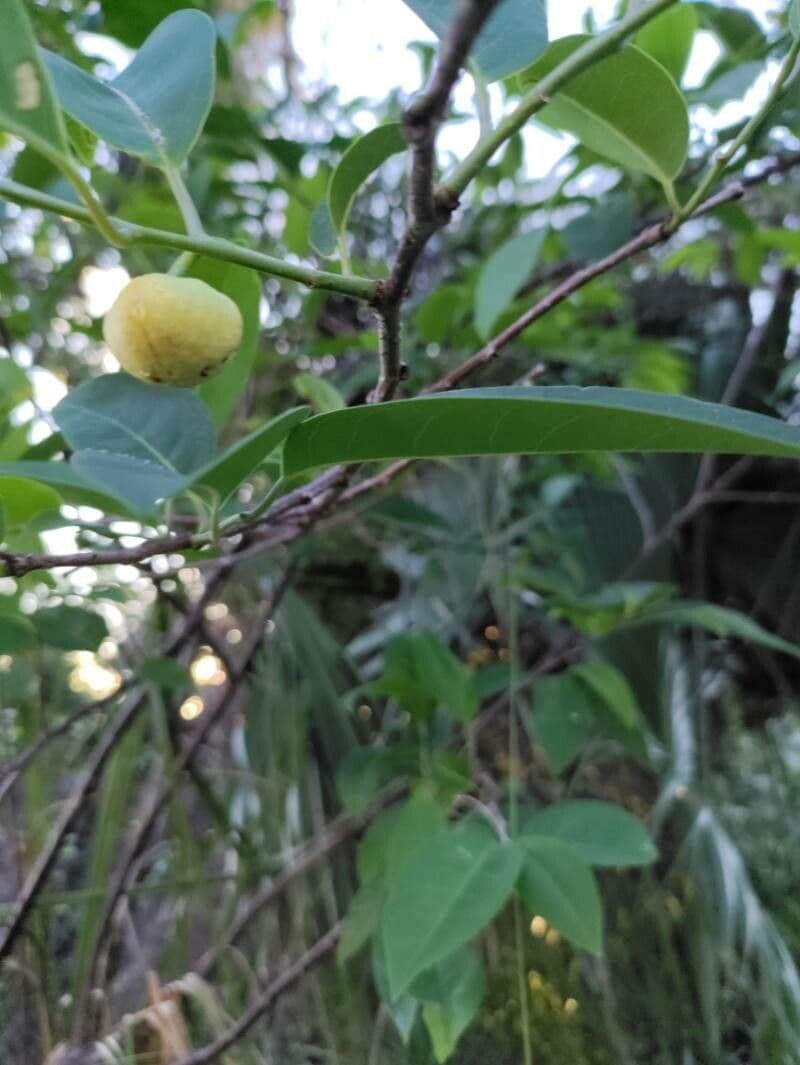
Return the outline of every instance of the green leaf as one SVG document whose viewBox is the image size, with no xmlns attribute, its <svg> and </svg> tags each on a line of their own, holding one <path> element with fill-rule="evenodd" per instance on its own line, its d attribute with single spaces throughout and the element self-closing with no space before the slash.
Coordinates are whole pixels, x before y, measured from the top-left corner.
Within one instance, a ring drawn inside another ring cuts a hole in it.
<svg viewBox="0 0 800 1065">
<path fill-rule="evenodd" d="M 40 610 L 32 618 L 41 642 L 64 651 L 86 650 L 95 651 L 109 634 L 107 626 L 103 618 L 97 614 L 79 607 L 64 605 Z"/>
<path fill-rule="evenodd" d="M 361 951 L 377 928 L 384 897 L 383 891 L 374 887 L 367 886 L 359 889 L 351 901 L 346 915 L 343 921 L 341 934 L 336 953 L 338 965 L 343 965 Z"/>
<path fill-rule="evenodd" d="M 36 631 L 31 623 L 26 619 L 21 617 L 2 614 L 0 618 L 0 654 L 8 654 L 13 655 L 27 651 L 37 646 L 38 640 Z"/>
<path fill-rule="evenodd" d="M 84 449 L 73 454 L 70 466 L 89 482 L 121 499 L 136 513 L 142 516 L 156 516 L 156 502 L 178 494 L 186 480 L 174 471 L 158 463 L 130 455 L 91 449 Z"/>
<path fill-rule="evenodd" d="M 204 281 L 233 300 L 237 305 L 243 318 L 243 333 L 238 351 L 212 380 L 203 383 L 197 388 L 197 393 L 210 410 L 214 424 L 219 430 L 229 421 L 251 374 L 257 352 L 260 327 L 259 310 L 261 291 L 259 275 L 251 269 L 235 264 L 207 258 L 198 258 L 192 264 L 186 275 Z"/>
<path fill-rule="evenodd" d="M 541 0 L 502 0 L 497 9 L 489 18 L 473 46 L 473 56 L 485 77 L 490 81 L 499 80 L 526 67 L 545 49 L 548 39 L 546 11 Z M 444 38 L 450 29 L 457 7 L 457 0 L 406 0 L 407 4 L 439 38 Z"/>
<path fill-rule="evenodd" d="M 26 478 L 0 476 L 0 501 L 3 507 L 6 528 L 12 528 L 24 525 L 32 518 L 38 514 L 49 511 L 59 511 L 61 499 L 58 493 L 51 488 Z"/>
<path fill-rule="evenodd" d="M 658 852 L 643 824 L 633 815 L 613 804 L 594 800 L 570 800 L 556 803 L 522 816 L 522 834 L 543 837 L 555 837 L 572 848 L 588 865 L 601 867 L 623 867 L 648 865 L 657 859 Z"/>
<path fill-rule="evenodd" d="M 633 199 L 627 193 L 615 192 L 598 200 L 596 206 L 571 221 L 559 234 L 569 254 L 583 259 L 599 259 L 609 254 L 630 238 L 634 233 L 636 205 Z"/>
<path fill-rule="evenodd" d="M 547 125 L 572 133 L 587 147 L 625 168 L 646 172 L 662 183 L 670 183 L 685 164 L 689 140 L 689 124 L 686 104 L 674 81 L 660 64 L 634 46 L 628 45 L 569 80 L 537 117 Z M 554 42 L 542 58 L 519 77 L 523 86 L 535 85 L 591 38 L 577 34 Z"/>
<path fill-rule="evenodd" d="M 534 706 L 533 711 L 534 737 L 543 750 L 554 772 L 559 774 L 576 759 L 596 730 L 596 720 L 593 701 L 589 692 L 569 671 L 550 677 L 546 677 L 537 681 L 534 690 Z"/>
<path fill-rule="evenodd" d="M 800 0 L 790 0 L 788 11 L 788 24 L 791 32 L 795 38 L 800 38 Z"/>
<path fill-rule="evenodd" d="M 484 971 L 480 958 L 474 950 L 469 949 L 460 952 L 441 963 L 418 979 L 412 987 L 413 996 L 424 1001 L 423 1018 L 429 1034 L 437 1063 L 444 1063 L 451 1057 L 461 1036 L 475 1018 L 485 994 L 486 986 Z"/>
<path fill-rule="evenodd" d="M 218 457 L 208 463 L 183 482 L 182 489 L 205 487 L 215 492 L 221 504 L 228 500 L 238 488 L 284 440 L 290 431 L 308 417 L 311 408 L 302 406 L 287 410 L 227 449 Z"/>
<path fill-rule="evenodd" d="M 384 838 L 382 859 L 378 860 L 375 851 L 377 839 L 371 840 L 372 853 L 362 847 L 359 852 L 359 874 L 365 880 L 367 873 L 373 874 L 377 868 L 383 869 L 382 874 L 388 887 L 393 883 L 397 875 L 410 861 L 421 841 L 436 835 L 445 828 L 446 820 L 441 807 L 426 788 L 420 786 L 400 808 L 395 808 L 392 819 L 387 819 L 388 831 Z"/>
<path fill-rule="evenodd" d="M 308 236 L 311 247 L 322 257 L 329 258 L 336 254 L 338 245 L 337 234 L 327 200 L 316 205 L 310 215 Z"/>
<path fill-rule="evenodd" d="M 537 264 L 547 230 L 541 228 L 536 230 L 513 237 L 498 248 L 489 256 L 479 274 L 475 297 L 475 326 L 481 337 L 487 338 L 496 320 L 511 303 L 520 287 L 529 276 Z"/>
<path fill-rule="evenodd" d="M 473 676 L 435 633 L 425 632 L 398 635 L 387 644 L 384 655 L 384 672 L 374 687 L 376 692 L 393 698 L 412 715 L 424 716 L 438 705 L 445 706 L 463 720 L 470 720 L 478 708 L 478 700 Z"/>
<path fill-rule="evenodd" d="M 206 407 L 195 394 L 187 390 L 148 384 L 123 373 L 117 373 L 91 379 L 69 393 L 54 409 L 53 416 L 73 450 L 106 451 L 154 463 L 173 473 L 189 474 L 209 464 L 216 449 L 214 430 Z"/>
<path fill-rule="evenodd" d="M 693 6 L 698 14 L 703 27 L 715 34 L 720 42 L 734 57 L 739 58 L 759 50 L 767 44 L 766 39 L 756 17 L 745 10 L 726 5 L 720 5 L 710 2 L 694 2 Z"/>
<path fill-rule="evenodd" d="M 368 805 L 385 783 L 394 775 L 391 766 L 387 765 L 386 750 L 369 747 L 356 747 L 347 754 L 338 767 L 336 773 L 336 788 L 344 808 L 348 813 L 355 814 L 362 812 Z"/>
<path fill-rule="evenodd" d="M 191 675 L 188 669 L 175 659 L 164 657 L 156 657 L 144 661 L 139 667 L 137 671 L 138 676 L 157 685 L 168 692 L 178 693 L 194 687 Z"/>
<path fill-rule="evenodd" d="M 649 21 L 638 32 L 635 42 L 638 47 L 666 68 L 676 83 L 680 84 L 688 63 L 699 21 L 697 11 L 689 4 L 677 4 Z"/>
<path fill-rule="evenodd" d="M 289 475 L 320 465 L 403 457 L 426 458 L 513 453 L 588 453 L 600 451 L 684 452 L 744 454 L 800 457 L 800 430 L 775 419 L 682 396 L 600 387 L 547 386 L 474 389 L 360 407 L 314 416 L 292 431 L 284 449 L 285 473 Z"/>
<path fill-rule="evenodd" d="M 505 903 L 512 891 L 520 870 L 521 851 L 510 844 L 491 840 L 479 856 L 460 846 L 454 833 L 444 830 L 421 842 L 392 882 L 382 915 L 381 928 L 391 995 L 394 999 L 407 990 L 418 975 L 455 952 L 485 928 Z"/>
<path fill-rule="evenodd" d="M 0 36 L 0 127 L 23 138 L 39 151 L 43 145 L 49 158 L 54 154 L 68 156 L 68 148 L 63 117 L 56 101 L 49 75 L 41 62 L 34 35 L 22 0 L 2 0 L 2 32 Z"/>
<path fill-rule="evenodd" d="M 575 665 L 570 672 L 587 685 L 602 701 L 624 726 L 631 727 L 636 725 L 640 718 L 640 712 L 636 698 L 625 676 L 613 665 L 603 662 L 593 662 Z"/>
<path fill-rule="evenodd" d="M 525 904 L 532 913 L 544 917 L 554 929 L 577 946 L 598 954 L 602 953 L 603 920 L 601 900 L 596 880 L 589 866 L 570 846 L 552 837 L 531 835 L 519 838 L 518 842 L 522 856 L 522 869 L 519 881 L 519 892 Z"/>
<path fill-rule="evenodd" d="M 770 633 L 750 618 L 736 610 L 704 602 L 683 601 L 672 603 L 664 603 L 645 613 L 638 619 L 632 620 L 626 627 L 630 628 L 640 624 L 664 623 L 702 628 L 721 638 L 732 637 L 739 638 L 774 651 L 786 654 L 800 659 L 800 644 L 787 641 Z"/>
<path fill-rule="evenodd" d="M 199 10 L 176 11 L 163 20 L 143 44 L 128 67 L 112 81 L 104 83 L 58 55 L 44 51 L 44 57 L 54 81 L 61 104 L 68 113 L 110 145 L 160 167 L 179 165 L 190 152 L 206 120 L 214 94 L 216 34 L 212 20 Z"/>
<path fill-rule="evenodd" d="M 83 476 L 68 463 L 61 461 L 23 460 L 18 462 L 0 463 L 0 475 L 20 476 L 44 484 L 53 486 L 65 502 L 75 505 L 91 506 L 101 510 L 125 514 L 129 511 L 124 501 L 107 492 L 99 490 L 97 486 Z"/>
<path fill-rule="evenodd" d="M 391 156 L 405 150 L 407 146 L 401 123 L 389 123 L 379 126 L 355 140 L 346 150 L 332 174 L 328 190 L 328 202 L 331 220 L 335 231 L 340 234 L 345 230 L 352 202 L 360 186 Z"/>
<path fill-rule="evenodd" d="M 347 404 L 339 390 L 323 377 L 313 373 L 302 373 L 295 376 L 292 380 L 293 387 L 300 397 L 309 401 L 316 412 L 322 413 L 345 408 Z"/>
</svg>

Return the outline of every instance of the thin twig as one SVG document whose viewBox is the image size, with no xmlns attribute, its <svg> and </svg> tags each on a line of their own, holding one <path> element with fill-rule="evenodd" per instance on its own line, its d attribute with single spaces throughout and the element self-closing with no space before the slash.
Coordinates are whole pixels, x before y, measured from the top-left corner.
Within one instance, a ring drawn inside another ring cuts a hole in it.
<svg viewBox="0 0 800 1065">
<path fill-rule="evenodd" d="M 284 970 L 252 1003 L 227 1032 L 208 1045 L 175 1062 L 174 1065 L 206 1065 L 217 1060 L 246 1035 L 254 1025 L 262 1019 L 274 1002 L 285 990 L 299 979 L 315 964 L 334 950 L 341 935 L 341 922 L 331 929 L 293 963 Z"/>
<path fill-rule="evenodd" d="M 389 279 L 381 285 L 376 302 L 379 325 L 380 377 L 371 398 L 372 402 L 383 402 L 393 395 L 403 375 L 400 357 L 400 308 L 406 296 L 411 277 L 427 244 L 436 231 L 446 225 L 453 211 L 437 203 L 434 193 L 436 161 L 436 138 L 446 115 L 453 89 L 474 41 L 499 0 L 460 0 L 453 22 L 440 48 L 438 58 L 425 93 L 411 104 L 404 116 L 405 135 L 412 152 L 408 200 L 408 220 Z"/>
</svg>

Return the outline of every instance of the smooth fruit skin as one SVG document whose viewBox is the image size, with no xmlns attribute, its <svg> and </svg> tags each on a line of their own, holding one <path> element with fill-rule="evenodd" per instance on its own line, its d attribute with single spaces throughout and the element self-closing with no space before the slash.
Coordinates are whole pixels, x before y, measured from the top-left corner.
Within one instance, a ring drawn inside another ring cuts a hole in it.
<svg viewBox="0 0 800 1065">
<path fill-rule="evenodd" d="M 127 284 L 105 317 L 103 331 L 104 339 L 124 370 L 143 381 L 182 387 L 192 387 L 217 374 L 240 345 L 243 326 L 240 310 L 231 299 L 200 280 L 154 273 L 136 277 Z"/>
</svg>

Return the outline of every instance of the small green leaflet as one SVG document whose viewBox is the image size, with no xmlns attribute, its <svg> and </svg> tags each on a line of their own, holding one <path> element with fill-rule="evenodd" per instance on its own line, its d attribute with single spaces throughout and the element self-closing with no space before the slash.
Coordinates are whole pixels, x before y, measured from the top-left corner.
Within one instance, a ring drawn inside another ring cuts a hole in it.
<svg viewBox="0 0 800 1065">
<path fill-rule="evenodd" d="M 524 856 L 519 884 L 520 895 L 531 913 L 542 916 L 557 931 L 576 945 L 597 954 L 602 953 L 603 920 L 601 900 L 595 876 L 583 859 L 568 844 L 549 836 L 521 836 L 517 841 Z"/>
<path fill-rule="evenodd" d="M 332 221 L 336 231 L 340 233 L 345 229 L 352 202 L 358 189 L 388 158 L 405 150 L 406 142 L 400 123 L 389 123 L 379 126 L 355 140 L 346 150 L 332 174 L 328 191 L 328 202 Z"/>
<path fill-rule="evenodd" d="M 625 168 L 646 172 L 665 185 L 675 178 L 685 163 L 689 140 L 689 122 L 686 104 L 680 91 L 664 67 L 635 46 L 627 45 L 571 79 L 536 116 L 545 124 L 572 133 L 586 146 Z M 554 42 L 542 58 L 519 76 L 522 87 L 536 86 L 591 38 L 584 35 L 574 35 Z"/>
<path fill-rule="evenodd" d="M 180 164 L 190 152 L 206 120 L 214 94 L 216 34 L 212 20 L 200 10 L 181 10 L 163 20 L 143 44 L 128 67 L 108 84 L 99 80 L 58 55 L 43 50 L 43 55 L 54 81 L 61 104 L 68 113 L 111 146 L 141 157 L 151 164 L 164 168 Z"/>
<path fill-rule="evenodd" d="M 502 79 L 528 66 L 546 48 L 548 39 L 547 18 L 542 0 L 501 0 L 496 11 L 489 17 L 482 29 L 473 48 L 473 56 L 484 77 L 490 82 Z M 446 38 L 458 9 L 457 0 L 404 0 L 438 38 Z"/>
<path fill-rule="evenodd" d="M 769 417 L 681 396 L 602 387 L 579 388 L 570 386 L 510 387 L 472 389 L 337 411 L 312 417 L 290 433 L 284 451 L 284 474 L 291 475 L 313 467 L 337 463 L 396 458 L 427 458 L 503 454 L 589 453 L 602 451 L 718 453 L 800 457 L 800 429 Z"/>
<path fill-rule="evenodd" d="M 517 292 L 536 266 L 547 230 L 541 228 L 514 237 L 504 243 L 490 255 L 480 272 L 475 295 L 475 326 L 481 337 L 486 339 L 499 315 L 511 304 Z"/>
<path fill-rule="evenodd" d="M 56 101 L 49 75 L 42 64 L 30 23 L 21 0 L 2 0 L 0 44 L 0 127 L 23 138 L 40 152 L 43 146 L 48 157 L 55 155 L 66 157 L 69 153 L 63 117 Z"/>
<path fill-rule="evenodd" d="M 800 0 L 790 0 L 788 11 L 788 24 L 791 32 L 795 38 L 800 38 Z"/>
</svg>

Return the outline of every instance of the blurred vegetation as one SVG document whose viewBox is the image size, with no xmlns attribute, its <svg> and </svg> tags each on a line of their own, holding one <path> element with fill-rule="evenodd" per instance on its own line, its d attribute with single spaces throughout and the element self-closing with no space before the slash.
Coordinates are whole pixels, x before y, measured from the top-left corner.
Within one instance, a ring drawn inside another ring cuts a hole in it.
<svg viewBox="0 0 800 1065">
<path fill-rule="evenodd" d="M 333 513 L 294 545 L 247 557 L 204 593 L 205 571 L 196 559 L 155 558 L 147 565 L 35 572 L 0 580 L 0 618 L 26 617 L 37 631 L 35 649 L 15 649 L 12 622 L 0 630 L 0 898 L 6 915 L 124 692 L 142 692 L 147 708 L 119 746 L 79 816 L 0 978 L 0 1057 L 4 1063 L 121 1061 L 167 1065 L 221 1034 L 283 967 L 345 917 L 363 882 L 369 834 L 419 780 L 445 805 L 457 794 L 503 814 L 516 787 L 524 816 L 562 799 L 611 801 L 646 823 L 660 853 L 651 866 L 599 870 L 605 927 L 603 955 L 578 950 L 542 919 L 519 931 L 509 905 L 479 939 L 487 992 L 452 1058 L 461 1065 L 517 1065 L 526 1023 L 536 1060 L 561 1065 L 788 1065 L 800 1061 L 800 665 L 790 646 L 800 642 L 800 476 L 792 460 L 592 455 L 419 462 L 391 485 Z M 683 229 L 672 240 L 591 283 L 525 332 L 482 372 L 480 384 L 534 383 L 619 385 L 726 402 L 798 423 L 798 173 L 787 171 Z M 334 165 L 370 114 L 378 121 L 401 119 L 405 94 L 345 101 L 308 79 L 281 4 L 202 4 L 220 29 L 216 98 L 186 180 L 207 230 L 283 258 L 309 258 L 308 224 Z M 623 172 L 570 140 L 551 175 L 530 177 L 528 143 L 516 135 L 478 178 L 452 225 L 429 245 L 415 279 L 402 339 L 411 396 L 482 347 L 473 308 L 488 254 L 513 235 L 545 228 L 538 264 L 491 329 L 496 333 L 578 264 L 607 254 L 664 211 L 662 190 L 650 177 Z M 0 202 L 0 463 L 54 454 L 50 408 L 66 389 L 112 367 L 94 305 L 122 266 L 131 275 L 170 268 L 170 254 L 155 248 L 110 249 L 75 222 Z M 269 1016 L 219 1059 L 232 1063 L 423 1065 L 435 1059 L 422 1011 L 386 1003 L 385 974 L 366 934 L 347 959 L 327 957 L 280 997 Z M 229 441 L 305 398 L 319 409 L 362 401 L 375 381 L 375 323 L 368 309 L 345 297 L 261 278 L 254 368 L 221 437 Z M 765 27 L 742 6 L 692 4 L 719 56 L 700 83 L 686 90 L 694 121 L 691 158 L 677 188 L 685 195 L 716 147 L 734 104 L 788 47 L 782 15 Z M 176 4 L 162 0 L 29 2 L 38 41 L 89 70 L 96 67 L 96 33 L 134 49 Z M 67 540 L 49 501 L 14 489 L 2 469 L 7 546 L 20 552 L 67 544 L 96 548 L 138 534 L 137 524 L 105 527 L 88 507 L 69 509 Z M 392 158 L 356 198 L 350 220 L 355 272 L 380 277 L 404 228 L 405 162 Z M 183 223 L 160 173 L 101 144 L 93 147 L 95 188 L 116 216 L 176 231 Z M 481 709 L 470 719 L 418 684 L 411 634 L 454 659 Z M 745 175 L 798 150 L 800 97 L 794 84 L 736 164 Z M 15 138 L 0 138 L 0 172 L 33 187 L 70 196 L 58 173 Z M 268 634 L 188 768 L 179 756 L 266 619 Z M 235 918 L 321 841 L 321 854 L 228 942 Z M 575 670 L 605 662 L 633 708 L 623 721 L 618 702 Z M 202 595 L 203 621 L 175 653 L 168 650 L 177 625 Z M 112 916 L 104 913 L 108 887 L 126 864 L 130 875 Z M 289 566 L 292 582 L 274 612 L 262 613 Z M 240 499 L 258 498 L 275 472 L 265 467 Z M 510 81 L 492 89 L 495 108 L 517 93 Z M 57 734 L 23 767 L 18 759 L 49 732 Z M 434 50 L 417 45 L 422 81 Z"/>
</svg>

